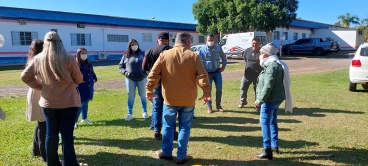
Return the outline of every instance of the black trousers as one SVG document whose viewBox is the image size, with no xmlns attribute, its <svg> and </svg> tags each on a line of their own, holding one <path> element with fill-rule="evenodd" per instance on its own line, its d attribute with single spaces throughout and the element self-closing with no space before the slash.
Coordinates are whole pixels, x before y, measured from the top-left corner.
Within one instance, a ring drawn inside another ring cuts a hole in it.
<svg viewBox="0 0 368 166">
<path fill-rule="evenodd" d="M 41 156 L 44 161 L 46 162 L 46 152 L 45 148 L 46 130 L 46 122 L 40 122 L 38 120 L 34 130 L 33 148 L 33 155 L 36 156 Z"/>
</svg>

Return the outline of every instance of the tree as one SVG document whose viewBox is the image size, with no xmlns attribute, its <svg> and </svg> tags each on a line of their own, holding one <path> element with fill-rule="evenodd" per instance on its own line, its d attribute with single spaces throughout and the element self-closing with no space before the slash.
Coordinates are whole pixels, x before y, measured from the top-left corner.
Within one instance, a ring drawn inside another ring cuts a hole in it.
<svg viewBox="0 0 368 166">
<path fill-rule="evenodd" d="M 341 22 L 339 21 L 335 23 L 334 26 L 337 26 L 342 27 Z"/>
<path fill-rule="evenodd" d="M 291 22 L 296 19 L 296 11 L 298 7 L 298 0 L 198 0 L 193 6 L 192 11 L 196 20 L 198 20 L 197 31 L 203 34 L 220 32 L 218 33 L 229 33 L 260 30 L 268 32 L 273 30 L 278 27 L 284 27 L 288 28 Z"/>
<path fill-rule="evenodd" d="M 354 15 L 353 16 L 349 13 L 346 13 L 346 15 L 342 15 L 338 16 L 339 21 L 342 26 L 348 28 L 350 27 L 350 24 L 358 24 L 358 25 L 360 24 L 359 21 L 360 20 L 358 16 Z"/>
</svg>

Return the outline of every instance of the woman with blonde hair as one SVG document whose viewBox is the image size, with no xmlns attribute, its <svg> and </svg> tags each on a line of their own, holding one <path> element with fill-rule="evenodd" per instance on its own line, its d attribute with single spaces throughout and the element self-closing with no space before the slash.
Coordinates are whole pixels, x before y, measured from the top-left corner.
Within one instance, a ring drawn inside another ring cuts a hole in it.
<svg viewBox="0 0 368 166">
<path fill-rule="evenodd" d="M 39 103 L 45 116 L 46 122 L 46 155 L 47 165 L 50 166 L 60 165 L 58 154 L 58 133 L 60 132 L 63 138 L 62 145 L 63 161 L 65 166 L 74 165 L 78 165 L 74 148 L 73 132 L 76 115 L 81 103 L 79 94 L 76 88 L 76 85 L 82 83 L 83 77 L 80 71 L 77 63 L 74 57 L 69 54 L 65 49 L 59 36 L 56 32 L 49 32 L 45 35 L 43 51 L 27 64 L 28 65 L 21 75 L 21 79 L 29 86 L 34 89 L 41 90 L 41 96 Z M 36 80 L 35 75 L 39 76 L 41 78 Z"/>
<path fill-rule="evenodd" d="M 42 113 L 42 109 L 38 103 L 40 99 L 41 95 L 41 91 L 30 88 L 27 94 L 26 117 L 28 121 L 37 121 L 34 131 L 33 148 L 33 155 L 36 156 L 41 156 L 44 162 L 45 160 L 46 163 L 45 139 L 46 137 L 46 124 L 44 114 Z M 25 67 L 27 67 L 29 62 L 38 54 L 42 51 L 44 42 L 42 40 L 36 39 L 34 40 L 33 40 L 30 46 L 28 55 L 28 59 Z M 38 76 L 36 76 L 36 79 L 38 79 Z"/>
</svg>

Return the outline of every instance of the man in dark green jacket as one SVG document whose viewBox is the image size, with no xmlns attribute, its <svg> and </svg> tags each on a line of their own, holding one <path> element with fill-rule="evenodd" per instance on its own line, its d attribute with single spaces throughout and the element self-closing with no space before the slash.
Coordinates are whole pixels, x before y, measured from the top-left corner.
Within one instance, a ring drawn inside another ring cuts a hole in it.
<svg viewBox="0 0 368 166">
<path fill-rule="evenodd" d="M 264 68 L 260 74 L 258 78 L 256 93 L 256 97 L 255 106 L 260 108 L 260 123 L 262 128 L 263 144 L 264 151 L 261 153 L 256 155 L 257 157 L 262 158 L 272 159 L 273 157 L 272 152 L 278 152 L 278 134 L 277 117 L 278 109 L 280 105 L 285 99 L 285 91 L 283 82 L 284 76 L 284 72 L 283 67 L 275 54 L 276 54 L 278 50 L 274 44 L 270 43 L 260 48 L 260 65 Z"/>
</svg>

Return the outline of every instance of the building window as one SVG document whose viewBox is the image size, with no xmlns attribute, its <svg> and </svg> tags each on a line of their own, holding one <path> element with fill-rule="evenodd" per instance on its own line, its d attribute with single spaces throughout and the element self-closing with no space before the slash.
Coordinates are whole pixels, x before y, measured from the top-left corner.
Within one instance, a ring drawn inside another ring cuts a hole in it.
<svg viewBox="0 0 368 166">
<path fill-rule="evenodd" d="M 128 35 L 120 35 L 112 34 L 108 34 L 107 37 L 107 41 L 110 42 L 129 42 L 129 40 Z"/>
<path fill-rule="evenodd" d="M 152 42 L 152 34 L 150 33 L 142 33 L 142 42 Z"/>
<path fill-rule="evenodd" d="M 198 39 L 199 43 L 205 43 L 205 37 L 203 36 L 199 36 Z"/>
<path fill-rule="evenodd" d="M 71 33 L 71 45 L 74 46 L 90 46 L 91 44 L 91 34 L 87 34 L 75 33 Z"/>
<path fill-rule="evenodd" d="M 273 40 L 280 40 L 280 32 L 278 31 L 274 31 L 273 36 Z"/>
<path fill-rule="evenodd" d="M 302 39 L 306 38 L 306 33 L 302 33 Z"/>
<path fill-rule="evenodd" d="M 283 32 L 282 35 L 282 40 L 288 40 L 288 32 Z"/>
<path fill-rule="evenodd" d="M 19 32 L 13 31 L 11 32 L 12 38 L 12 45 L 25 45 L 27 46 L 31 44 L 33 40 L 38 38 L 38 33 L 36 32 Z"/>
<path fill-rule="evenodd" d="M 298 40 L 298 33 L 295 32 L 293 35 L 293 40 Z"/>
<path fill-rule="evenodd" d="M 56 29 L 51 29 L 51 31 L 53 31 L 57 33 L 58 33 L 58 30 Z"/>
</svg>

